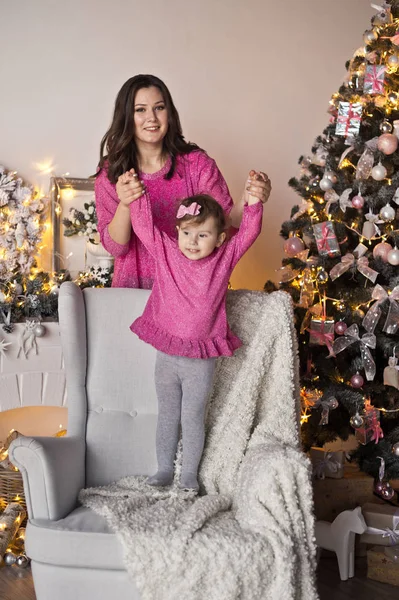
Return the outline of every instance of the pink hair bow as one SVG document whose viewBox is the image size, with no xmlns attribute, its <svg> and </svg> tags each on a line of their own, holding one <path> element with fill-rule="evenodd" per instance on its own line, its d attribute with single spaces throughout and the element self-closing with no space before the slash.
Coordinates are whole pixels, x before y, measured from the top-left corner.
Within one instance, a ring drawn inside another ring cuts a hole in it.
<svg viewBox="0 0 399 600">
<path fill-rule="evenodd" d="M 201 207 L 197 202 L 192 202 L 189 206 L 181 205 L 180 206 L 177 213 L 177 217 L 178 219 L 182 218 L 187 215 L 194 216 L 200 215 Z"/>
</svg>

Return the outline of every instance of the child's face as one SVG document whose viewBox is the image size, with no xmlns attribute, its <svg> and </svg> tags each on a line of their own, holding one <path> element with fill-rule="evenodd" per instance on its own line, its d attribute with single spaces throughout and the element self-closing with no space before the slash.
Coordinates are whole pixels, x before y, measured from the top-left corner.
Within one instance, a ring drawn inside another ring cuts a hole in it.
<svg viewBox="0 0 399 600">
<path fill-rule="evenodd" d="M 225 239 L 226 235 L 224 232 L 219 235 L 214 217 L 210 217 L 200 224 L 195 223 L 195 221 L 187 221 L 183 222 L 177 227 L 178 231 L 178 242 L 179 248 L 184 255 L 191 260 L 199 260 L 208 256 L 213 252 L 215 248 L 221 246 Z"/>
</svg>

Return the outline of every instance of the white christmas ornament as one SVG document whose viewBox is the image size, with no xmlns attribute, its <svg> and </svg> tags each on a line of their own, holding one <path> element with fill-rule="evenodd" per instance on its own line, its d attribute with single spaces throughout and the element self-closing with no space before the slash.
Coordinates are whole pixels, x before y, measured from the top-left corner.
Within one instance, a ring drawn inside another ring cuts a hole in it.
<svg viewBox="0 0 399 600">
<path fill-rule="evenodd" d="M 377 181 L 381 181 L 382 180 L 386 177 L 387 173 L 387 172 L 386 168 L 381 164 L 383 163 L 379 163 L 375 166 L 374 166 L 371 172 L 372 177 Z"/>
<path fill-rule="evenodd" d="M 319 184 L 320 189 L 324 191 L 326 191 L 332 188 L 333 186 L 333 182 L 328 178 L 324 176 L 321 180 Z"/>
<path fill-rule="evenodd" d="M 338 179 L 338 178 L 335 172 L 333 171 L 325 171 L 323 178 L 326 178 L 331 180 L 333 184 L 337 183 Z"/>
<path fill-rule="evenodd" d="M 387 60 L 388 65 L 392 68 L 397 68 L 399 64 L 399 59 L 398 55 L 394 54 L 393 54 L 389 56 Z"/>
<path fill-rule="evenodd" d="M 386 222 L 389 222 L 395 219 L 395 210 L 388 202 L 380 211 L 379 215 L 382 220 Z"/>
<path fill-rule="evenodd" d="M 40 323 L 36 325 L 36 326 L 34 329 L 34 333 L 36 337 L 42 337 L 45 335 L 46 331 L 45 327 Z"/>
<path fill-rule="evenodd" d="M 388 253 L 387 257 L 388 263 L 394 266 L 395 266 L 399 265 L 399 250 L 396 246 Z"/>
</svg>

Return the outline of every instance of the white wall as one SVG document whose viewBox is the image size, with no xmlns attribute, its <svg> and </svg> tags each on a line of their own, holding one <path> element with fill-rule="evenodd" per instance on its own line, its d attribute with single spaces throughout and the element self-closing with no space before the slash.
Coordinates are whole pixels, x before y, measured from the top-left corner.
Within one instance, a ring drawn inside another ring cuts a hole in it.
<svg viewBox="0 0 399 600">
<path fill-rule="evenodd" d="M 0 75 L 1 102 L 0 121 L 0 163 L 17 170 L 33 183 L 46 184 L 38 175 L 34 164 L 49 158 L 54 162 L 56 175 L 68 172 L 73 176 L 85 177 L 94 172 L 98 158 L 99 142 L 109 123 L 116 94 L 123 82 L 133 74 L 150 72 L 160 76 L 169 86 L 181 116 L 185 137 L 197 143 L 216 159 L 230 187 L 233 197 L 238 197 L 249 168 L 267 170 L 273 181 L 273 196 L 266 210 L 262 236 L 237 268 L 233 281 L 234 286 L 260 288 L 281 264 L 281 242 L 278 235 L 281 223 L 287 217 L 296 197 L 287 185 L 288 178 L 296 174 L 299 154 L 308 152 L 314 140 L 329 120 L 326 111 L 331 93 L 337 90 L 345 74 L 344 63 L 362 43 L 362 33 L 369 25 L 373 11 L 368 0 L 200 0 L 111 0 L 15 0 L 1 3 L 2 21 Z"/>
</svg>

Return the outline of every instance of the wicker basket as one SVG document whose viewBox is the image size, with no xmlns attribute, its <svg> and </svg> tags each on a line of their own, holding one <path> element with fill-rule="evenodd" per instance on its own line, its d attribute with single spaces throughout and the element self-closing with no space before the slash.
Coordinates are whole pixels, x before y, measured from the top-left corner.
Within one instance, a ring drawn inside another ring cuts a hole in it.
<svg viewBox="0 0 399 600">
<path fill-rule="evenodd" d="M 21 472 L 0 469 L 0 513 L 4 510 L 9 503 L 16 501 L 22 505 L 26 512 L 26 505 Z"/>
</svg>

